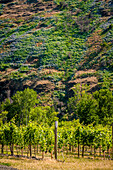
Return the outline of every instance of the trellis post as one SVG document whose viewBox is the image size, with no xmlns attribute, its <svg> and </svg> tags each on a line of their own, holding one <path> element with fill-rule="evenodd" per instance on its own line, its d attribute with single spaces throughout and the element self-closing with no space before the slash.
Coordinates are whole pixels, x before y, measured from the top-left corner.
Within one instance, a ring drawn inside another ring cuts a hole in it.
<svg viewBox="0 0 113 170">
<path fill-rule="evenodd" d="M 57 131 L 58 125 L 58 121 L 55 121 L 55 158 L 57 161 Z"/>
<path fill-rule="evenodd" d="M 113 121 L 112 123 L 112 160 L 113 158 Z"/>
</svg>

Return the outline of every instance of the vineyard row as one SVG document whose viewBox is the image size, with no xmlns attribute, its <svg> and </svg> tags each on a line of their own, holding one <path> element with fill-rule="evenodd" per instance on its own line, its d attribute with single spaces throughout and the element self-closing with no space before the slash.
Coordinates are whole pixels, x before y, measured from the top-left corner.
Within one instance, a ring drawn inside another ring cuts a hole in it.
<svg viewBox="0 0 113 170">
<path fill-rule="evenodd" d="M 83 158 L 87 151 L 89 157 L 93 152 L 94 158 L 96 155 L 101 156 L 101 150 L 103 153 L 104 159 L 105 157 L 105 153 L 107 154 L 106 156 L 110 158 L 110 160 L 113 155 L 112 150 L 112 128 L 107 126 L 105 128 L 101 125 L 96 126 L 90 125 L 87 126 L 80 124 L 78 120 L 75 120 L 71 122 L 60 122 L 59 125 L 57 133 L 57 138 L 58 152 L 65 152 L 67 153 L 72 151 L 80 157 L 81 154 Z M 26 153 L 26 155 L 30 154 L 30 157 L 32 157 L 32 152 L 35 157 L 38 152 L 37 149 L 38 146 L 41 153 L 42 151 L 42 158 L 44 158 L 44 153 L 47 152 L 51 153 L 51 157 L 52 159 L 55 145 L 55 135 L 54 130 L 55 130 L 54 126 L 51 126 L 51 127 L 46 124 L 39 125 L 35 123 L 31 122 L 27 126 L 23 126 L 17 127 L 14 122 L 10 122 L 10 123 L 2 125 L 0 128 L 0 136 L 1 154 L 5 153 L 9 153 L 8 149 L 4 152 L 4 148 L 9 148 L 10 148 L 10 152 L 13 156 L 16 149 L 17 154 L 17 156 L 19 152 L 22 156 Z M 27 148 L 27 151 L 25 151 L 25 148 Z"/>
</svg>

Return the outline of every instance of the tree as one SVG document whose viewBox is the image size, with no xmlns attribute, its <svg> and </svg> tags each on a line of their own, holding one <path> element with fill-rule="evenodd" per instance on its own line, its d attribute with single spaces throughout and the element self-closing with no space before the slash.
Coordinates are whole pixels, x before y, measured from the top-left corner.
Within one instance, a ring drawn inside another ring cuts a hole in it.
<svg viewBox="0 0 113 170">
<path fill-rule="evenodd" d="M 1 126 L 2 124 L 6 123 L 8 114 L 8 112 L 10 105 L 10 100 L 8 99 L 6 99 L 6 101 L 1 103 L 0 108 L 0 122 Z"/>
<path fill-rule="evenodd" d="M 93 98 L 92 94 L 89 94 L 85 92 L 81 94 L 83 95 L 82 96 L 81 99 L 77 102 L 76 106 L 77 106 L 75 113 L 77 114 L 79 118 L 81 123 L 84 122 L 84 124 L 89 124 L 93 122 L 98 123 L 98 120 L 99 118 L 97 114 L 97 108 L 98 104 L 96 100 Z"/>
<path fill-rule="evenodd" d="M 77 84 L 73 90 L 74 92 L 74 97 L 72 97 L 69 99 L 68 106 L 69 110 L 71 114 L 72 118 L 79 118 L 79 119 L 81 123 L 84 122 L 84 124 L 88 124 L 94 122 L 94 120 L 97 124 L 98 120 L 98 116 L 96 115 L 97 103 L 96 99 L 93 98 L 92 94 L 90 94 L 87 92 L 89 88 L 89 86 L 85 85 L 83 85 Z"/>
<path fill-rule="evenodd" d="M 5 123 L 7 119 L 7 117 L 8 111 L 2 111 L 0 114 L 0 123 L 1 125 Z"/>
<path fill-rule="evenodd" d="M 99 117 L 99 123 L 103 123 L 104 125 L 107 124 L 111 124 L 111 123 L 113 120 L 113 98 L 112 91 L 111 91 L 108 89 L 100 89 L 100 90 L 93 93 L 93 96 L 96 100 L 98 104 L 98 107 L 97 114 Z"/>
<path fill-rule="evenodd" d="M 28 89 L 23 90 L 25 91 L 19 91 L 21 92 L 17 91 L 16 94 L 12 97 L 13 101 L 12 106 L 12 110 L 14 113 L 14 114 L 16 121 L 17 122 L 18 122 L 20 126 L 21 122 L 22 124 L 26 122 L 26 124 L 29 122 L 30 112 L 32 108 L 37 104 L 35 103 L 38 103 L 37 97 L 37 93 L 32 89 L 26 88 Z"/>
<path fill-rule="evenodd" d="M 11 122 L 10 122 L 7 124 L 5 124 L 4 128 L 5 140 L 7 145 L 11 145 L 10 146 L 11 155 L 13 156 L 14 150 L 14 144 L 16 143 L 18 136 L 18 128 L 13 121 Z"/>
<path fill-rule="evenodd" d="M 3 154 L 4 148 L 5 143 L 6 144 L 4 130 L 4 126 L 2 126 L 4 125 L 0 126 L 0 144 L 2 145 L 1 150 L 2 155 Z"/>
<path fill-rule="evenodd" d="M 28 125 L 26 127 L 24 135 L 25 144 L 28 145 L 29 145 L 30 155 L 31 158 L 32 154 L 32 147 L 31 149 L 32 145 L 36 144 L 35 143 L 35 133 L 38 127 L 37 128 L 36 124 L 32 123 L 28 123 Z"/>
<path fill-rule="evenodd" d="M 50 125 L 52 125 L 53 122 L 58 119 L 57 116 L 58 113 L 56 112 L 55 111 L 53 107 L 47 106 L 43 107 L 45 106 L 38 106 L 36 107 L 31 109 L 30 116 L 30 118 L 32 121 L 36 121 L 38 123 L 43 122 L 41 123 L 46 123 Z"/>
<path fill-rule="evenodd" d="M 88 87 L 77 85 L 76 84 L 74 91 L 74 97 L 69 98 L 68 107 L 71 114 L 69 116 L 71 115 L 71 118 L 79 118 L 81 123 L 84 122 L 84 124 L 88 124 L 94 122 L 97 124 L 98 123 L 103 123 L 104 125 L 109 124 L 113 121 L 113 98 L 112 91 L 109 91 L 111 90 L 105 88 L 98 91 L 96 91 L 91 94 L 87 92 Z"/>
</svg>

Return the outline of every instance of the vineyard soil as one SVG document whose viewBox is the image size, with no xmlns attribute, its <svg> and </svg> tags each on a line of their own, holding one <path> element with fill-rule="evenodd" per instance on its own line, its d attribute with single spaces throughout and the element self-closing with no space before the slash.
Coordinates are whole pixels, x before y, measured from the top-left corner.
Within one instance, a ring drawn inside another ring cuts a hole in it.
<svg viewBox="0 0 113 170">
<path fill-rule="evenodd" d="M 74 169 L 81 170 L 79 169 L 84 170 L 112 170 L 113 168 L 113 161 L 111 160 L 96 160 L 82 159 L 84 158 L 78 159 L 73 157 L 69 157 L 65 159 L 65 162 L 58 162 L 53 159 L 52 160 L 48 157 L 46 157 L 43 161 L 41 160 L 34 160 L 22 158 L 6 157 L 1 157 L 0 161 L 1 165 L 3 163 L 7 163 L 11 164 L 11 167 L 23 170 L 49 170 L 47 169 L 52 170 L 58 169 L 67 170 L 76 170 Z"/>
</svg>

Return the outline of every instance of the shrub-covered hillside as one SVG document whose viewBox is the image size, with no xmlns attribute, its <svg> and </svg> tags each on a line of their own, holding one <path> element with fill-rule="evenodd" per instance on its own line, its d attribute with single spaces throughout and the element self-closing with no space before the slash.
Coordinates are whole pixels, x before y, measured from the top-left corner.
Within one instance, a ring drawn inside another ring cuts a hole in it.
<svg viewBox="0 0 113 170">
<path fill-rule="evenodd" d="M 33 89 L 38 93 L 38 97 L 40 100 L 41 105 L 48 106 L 54 105 L 56 111 L 58 111 L 60 115 L 66 113 L 67 109 L 67 101 L 73 94 L 73 86 L 76 84 L 85 84 L 90 85 L 89 91 L 92 92 L 101 88 L 102 82 L 106 82 L 106 84 L 112 91 L 113 87 L 113 11 L 113 0 L 65 0 L 0 0 L 0 101 L 15 94 L 17 90 L 23 90 L 28 87 Z"/>
</svg>

